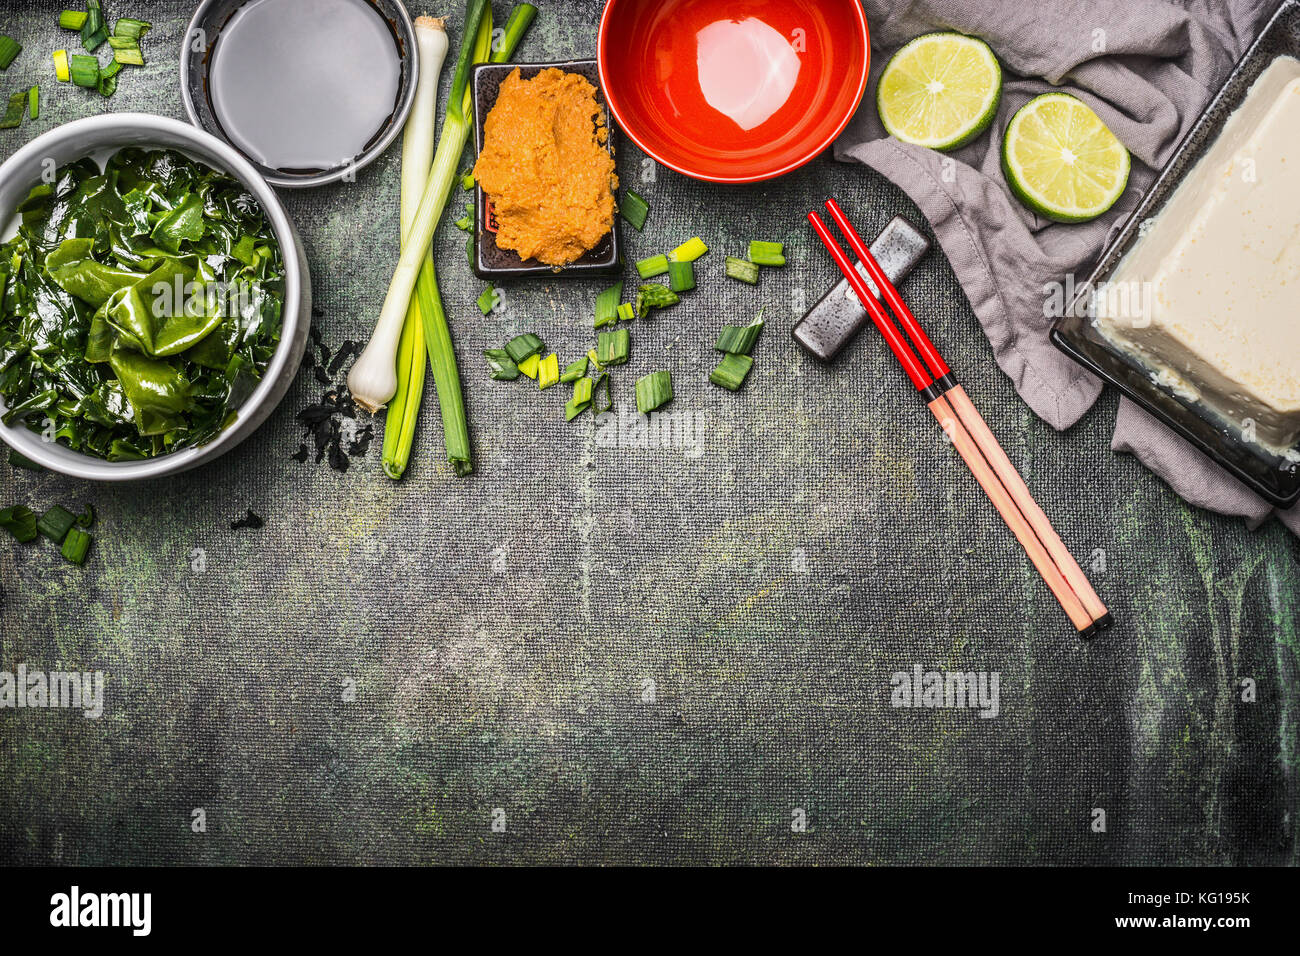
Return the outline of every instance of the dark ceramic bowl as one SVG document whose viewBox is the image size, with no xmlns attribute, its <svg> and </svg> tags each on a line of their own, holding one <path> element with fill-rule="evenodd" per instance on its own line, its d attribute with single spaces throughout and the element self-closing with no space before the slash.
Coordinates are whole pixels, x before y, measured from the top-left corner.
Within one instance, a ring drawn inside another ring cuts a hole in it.
<svg viewBox="0 0 1300 956">
<path fill-rule="evenodd" d="M 574 263 L 557 269 L 533 259 L 523 260 L 515 251 L 499 249 L 495 240 L 496 231 L 486 195 L 481 188 L 476 187 L 475 250 L 473 265 L 475 273 L 486 280 L 534 276 L 587 277 L 595 275 L 615 274 L 621 271 L 621 244 L 617 214 L 610 232 L 599 244 Z M 475 145 L 476 154 L 483 149 L 485 119 L 496 102 L 502 82 L 518 67 L 525 80 L 550 67 L 585 76 L 596 88 L 598 101 L 605 110 L 609 134 L 607 145 L 611 155 L 616 155 L 616 129 L 602 90 L 597 64 L 594 59 L 538 64 L 482 64 L 474 68 L 471 79 L 473 94 Z"/>
<path fill-rule="evenodd" d="M 389 147 L 403 129 L 415 97 L 419 65 L 413 23 L 401 0 L 366 0 L 379 14 L 393 33 L 395 51 L 400 58 L 400 73 L 398 93 L 392 112 L 382 127 L 354 160 L 329 169 L 292 171 L 271 169 L 244 155 L 271 185 L 292 188 L 312 187 L 339 181 L 371 163 Z M 179 61 L 182 97 L 189 121 L 240 150 L 226 133 L 216 115 L 209 92 L 209 70 L 213 53 L 220 41 L 222 29 L 248 0 L 205 0 L 198 7 L 183 38 Z M 304 4 L 303 16 L 312 16 L 309 4 Z"/>
<path fill-rule="evenodd" d="M 1269 453 L 1266 449 L 1244 440 L 1238 431 L 1200 405 L 1151 380 L 1151 371 L 1117 349 L 1095 328 L 1090 316 L 1092 292 L 1105 283 L 1138 239 L 1143 222 L 1158 215 L 1187 174 L 1215 142 L 1230 115 L 1241 105 L 1251 87 L 1273 60 L 1285 55 L 1300 57 L 1300 0 L 1286 0 L 1196 123 L 1113 243 L 1108 247 L 1069 314 L 1057 322 L 1050 336 L 1059 348 L 1177 432 L 1270 503 L 1286 509 L 1300 501 L 1300 464 Z"/>
</svg>

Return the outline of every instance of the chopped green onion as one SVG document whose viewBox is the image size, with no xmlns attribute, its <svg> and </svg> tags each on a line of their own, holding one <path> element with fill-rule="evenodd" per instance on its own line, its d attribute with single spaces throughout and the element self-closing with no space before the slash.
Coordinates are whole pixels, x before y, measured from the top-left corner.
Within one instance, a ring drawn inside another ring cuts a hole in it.
<svg viewBox="0 0 1300 956">
<path fill-rule="evenodd" d="M 465 215 L 454 223 L 456 227 L 464 231 L 468 232 L 473 229 L 476 213 L 474 206 L 471 204 L 466 204 L 465 209 Z"/>
<path fill-rule="evenodd" d="M 56 544 L 61 544 L 76 521 L 76 517 L 66 509 L 59 505 L 54 505 L 40 517 L 37 527 L 40 533 Z"/>
<path fill-rule="evenodd" d="M 644 280 L 668 273 L 670 264 L 667 256 L 660 254 L 642 260 L 636 263 L 636 268 L 640 278 Z"/>
<path fill-rule="evenodd" d="M 671 262 L 669 266 L 669 279 L 671 292 L 678 293 L 693 290 L 696 286 L 694 267 L 691 262 Z"/>
<path fill-rule="evenodd" d="M 11 466 L 27 470 L 40 472 L 45 470 L 43 466 L 14 450 L 9 451 L 8 461 Z"/>
<path fill-rule="evenodd" d="M 606 325 L 612 324 L 618 321 L 618 309 L 622 294 L 623 284 L 621 280 L 615 285 L 600 293 L 596 300 L 594 327 L 598 329 Z"/>
<path fill-rule="evenodd" d="M 117 74 L 122 70 L 122 64 L 115 61 L 110 63 L 108 67 L 101 70 L 97 88 L 99 93 L 106 98 L 111 96 L 115 93 L 118 83 Z"/>
<path fill-rule="evenodd" d="M 100 77 L 99 60 L 94 56 L 79 54 L 75 54 L 70 57 L 70 66 L 71 80 L 75 85 L 85 88 L 97 88 Z"/>
<path fill-rule="evenodd" d="M 28 508 L 20 505 L 0 510 L 0 526 L 8 530 L 15 539 L 21 543 L 29 542 L 37 537 L 38 532 L 36 515 Z"/>
<path fill-rule="evenodd" d="M 764 326 L 762 316 L 764 312 L 760 311 L 759 315 L 750 325 L 742 327 L 734 326 L 727 326 L 723 328 L 715 348 L 719 351 L 732 354 L 750 355 L 755 344 Z"/>
<path fill-rule="evenodd" d="M 491 379 L 501 381 L 515 381 L 519 376 L 519 370 L 516 363 L 504 349 L 490 349 L 483 352 L 491 370 Z"/>
<path fill-rule="evenodd" d="M 59 20 L 59 26 L 64 29 L 79 32 L 84 25 L 88 15 L 86 11 L 64 10 L 60 13 Z"/>
<path fill-rule="evenodd" d="M 477 301 L 477 305 L 483 315 L 489 315 L 493 310 L 498 302 L 496 292 L 493 286 L 489 284 L 481 294 Z"/>
<path fill-rule="evenodd" d="M 476 180 L 472 172 L 471 172 L 464 175 L 461 180 L 462 188 L 466 191 L 472 190 L 476 184 Z"/>
<path fill-rule="evenodd" d="M 517 363 L 521 363 L 526 359 L 543 351 L 545 345 L 540 338 L 531 333 L 526 333 L 513 338 L 505 347 L 506 351 L 511 359 Z"/>
<path fill-rule="evenodd" d="M 603 374 L 594 387 L 593 392 L 593 404 L 595 414 L 599 415 L 608 412 L 613 409 L 612 388 L 612 383 L 609 374 Z M 605 390 L 605 403 L 603 407 L 595 405 L 594 397 L 600 390 L 603 386 Z"/>
<path fill-rule="evenodd" d="M 151 24 L 145 21 L 129 18 L 119 18 L 114 25 L 113 36 L 133 39 L 137 41 L 147 32 L 151 29 Z"/>
<path fill-rule="evenodd" d="M 592 401 L 594 381 L 591 378 L 583 377 L 574 382 L 573 399 L 576 403 L 583 404 L 588 404 Z"/>
<path fill-rule="evenodd" d="M 33 85 L 28 92 L 28 97 L 29 115 L 30 119 L 35 120 L 39 118 L 39 86 Z"/>
<path fill-rule="evenodd" d="M 52 54 L 55 66 L 57 79 L 61 82 L 68 82 L 70 78 L 68 55 L 66 50 L 57 50 Z"/>
<path fill-rule="evenodd" d="M 84 49 L 88 52 L 94 52 L 108 37 L 108 31 L 107 24 L 103 17 L 100 0 L 87 0 L 87 17 L 81 29 L 81 38 Z"/>
<path fill-rule="evenodd" d="M 475 253 L 475 239 L 472 234 L 467 238 L 466 245 L 466 252 L 468 263 L 472 266 L 474 265 Z"/>
<path fill-rule="evenodd" d="M 642 414 L 648 414 L 672 401 L 674 396 L 671 380 L 671 373 L 667 371 L 657 371 L 641 378 L 636 382 L 635 391 L 638 412 Z"/>
<path fill-rule="evenodd" d="M 136 41 L 128 38 L 110 37 L 108 41 L 113 51 L 115 62 L 126 65 L 140 66 L 144 65 L 143 55 Z"/>
<path fill-rule="evenodd" d="M 729 354 L 725 355 L 718 367 L 710 375 L 710 382 L 734 392 L 739 390 L 752 367 L 753 359 L 749 355 Z"/>
<path fill-rule="evenodd" d="M 68 533 L 63 542 L 61 552 L 63 557 L 71 563 L 79 565 L 84 564 L 88 551 L 93 540 L 92 536 L 78 528 L 73 528 Z"/>
<path fill-rule="evenodd" d="M 588 353 L 588 357 L 591 363 L 596 366 L 596 370 L 601 370 L 602 366 L 598 360 L 596 349 L 591 349 Z"/>
<path fill-rule="evenodd" d="M 27 93 L 24 91 L 11 95 L 7 107 L 0 121 L 0 129 L 9 129 L 19 127 L 27 110 Z"/>
<path fill-rule="evenodd" d="M 77 516 L 76 521 L 77 526 L 84 528 L 88 528 L 92 527 L 95 521 L 96 515 L 93 505 L 87 503 L 82 514 Z"/>
<path fill-rule="evenodd" d="M 529 356 L 518 364 L 518 370 L 527 377 L 533 380 L 537 380 L 539 373 L 541 361 L 540 353 Z"/>
<path fill-rule="evenodd" d="M 560 379 L 559 361 L 557 353 L 553 353 L 540 361 L 537 378 L 538 385 L 540 390 L 545 390 L 559 383 Z"/>
<path fill-rule="evenodd" d="M 620 210 L 621 214 L 626 221 L 639 231 L 643 230 L 650 210 L 648 202 L 633 190 L 626 188 Z"/>
<path fill-rule="evenodd" d="M 757 285 L 759 276 L 759 267 L 752 262 L 734 257 L 728 256 L 726 260 L 726 274 L 729 278 L 736 279 L 751 285 Z"/>
<path fill-rule="evenodd" d="M 786 259 L 783 252 L 783 244 L 778 242 L 771 242 L 751 241 L 749 249 L 749 261 L 760 266 L 776 267 L 786 265 Z"/>
<path fill-rule="evenodd" d="M 0 70 L 4 70 L 8 68 L 21 51 L 22 47 L 16 40 L 6 35 L 0 35 Z"/>
<path fill-rule="evenodd" d="M 619 305 L 617 313 L 619 319 L 623 321 L 631 321 L 635 319 L 636 315 L 634 306 L 630 303 L 624 303 Z"/>
<path fill-rule="evenodd" d="M 677 262 L 695 262 L 710 250 L 700 237 L 694 237 L 668 254 L 670 259 Z"/>
<path fill-rule="evenodd" d="M 647 284 L 641 286 L 637 293 L 636 312 L 641 319 L 646 319 L 650 310 L 670 307 L 680 302 L 679 296 L 669 288 L 658 284 Z"/>
<path fill-rule="evenodd" d="M 612 331 L 599 333 L 597 347 L 598 364 L 605 367 L 614 365 L 625 364 L 628 360 L 630 349 L 630 336 L 627 328 L 619 328 Z"/>
<path fill-rule="evenodd" d="M 565 404 L 565 418 L 566 422 L 570 422 L 589 408 L 592 403 L 589 401 L 584 403 L 572 398 Z"/>
<path fill-rule="evenodd" d="M 588 356 L 583 357 L 568 365 L 561 375 L 559 381 L 563 383 L 575 382 L 585 377 L 587 373 L 590 362 Z"/>
</svg>

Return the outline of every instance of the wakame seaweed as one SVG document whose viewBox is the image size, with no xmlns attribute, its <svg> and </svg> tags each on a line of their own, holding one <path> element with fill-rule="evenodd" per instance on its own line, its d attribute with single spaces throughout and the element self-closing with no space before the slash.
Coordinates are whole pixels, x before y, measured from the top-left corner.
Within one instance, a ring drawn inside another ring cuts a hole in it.
<svg viewBox="0 0 1300 956">
<path fill-rule="evenodd" d="M 103 170 L 89 158 L 58 168 L 51 181 L 36 186 L 18 209 L 18 234 L 0 247 L 0 386 L 6 424 L 18 421 L 75 450 L 112 461 L 149 458 L 210 441 L 229 425 L 255 388 L 277 348 L 281 330 L 284 278 L 282 255 L 258 201 L 240 182 L 175 152 L 127 148 L 114 155 Z"/>
</svg>

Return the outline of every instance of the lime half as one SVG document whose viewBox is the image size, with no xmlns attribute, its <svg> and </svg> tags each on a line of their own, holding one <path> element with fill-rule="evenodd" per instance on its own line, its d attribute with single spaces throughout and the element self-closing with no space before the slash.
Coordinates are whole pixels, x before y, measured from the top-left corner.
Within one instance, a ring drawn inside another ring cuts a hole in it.
<svg viewBox="0 0 1300 956">
<path fill-rule="evenodd" d="M 1091 108 L 1075 97 L 1062 93 L 1047 93 L 1032 100 L 1016 113 L 1009 125 L 1003 142 L 1002 161 L 1008 184 L 1018 199 L 1039 215 L 1058 222 L 1076 223 L 1090 221 L 1112 208 L 1126 189 L 1132 162 L 1126 149 Z"/>
<path fill-rule="evenodd" d="M 996 114 L 1002 87 L 1002 73 L 997 59 L 988 45 L 979 39 L 956 33 L 933 33 L 916 38 L 899 50 L 887 64 L 878 82 L 877 103 L 880 118 L 888 133 L 901 141 L 938 150 L 950 150 L 965 145 L 987 129 Z"/>
</svg>

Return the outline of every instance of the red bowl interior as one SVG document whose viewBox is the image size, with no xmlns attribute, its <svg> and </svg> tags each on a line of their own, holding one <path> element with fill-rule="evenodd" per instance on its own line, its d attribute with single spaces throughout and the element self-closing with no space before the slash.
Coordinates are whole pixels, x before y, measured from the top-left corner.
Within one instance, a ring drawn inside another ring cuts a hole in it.
<svg viewBox="0 0 1300 956">
<path fill-rule="evenodd" d="M 807 163 L 828 147 L 849 122 L 866 89 L 870 53 L 867 23 L 859 0 L 608 0 L 600 27 L 598 61 L 605 96 L 620 127 L 647 153 L 666 166 L 693 177 L 718 182 L 750 182 L 777 177 Z M 784 63 L 783 81 L 765 82 L 757 72 L 776 43 L 775 63 Z M 766 108 L 747 112 L 742 108 L 748 89 L 762 90 Z M 700 78 L 707 74 L 713 101 L 728 111 L 724 112 L 711 104 Z M 793 61 L 780 42 L 784 40 L 798 60 L 797 78 L 793 78 Z M 731 76 L 718 75 L 734 63 Z M 720 99 L 719 84 L 730 90 Z"/>
</svg>

